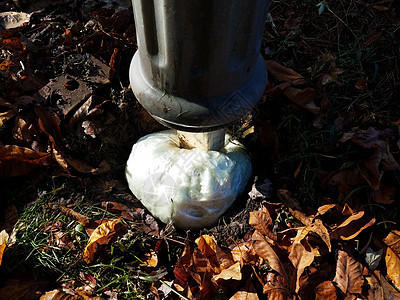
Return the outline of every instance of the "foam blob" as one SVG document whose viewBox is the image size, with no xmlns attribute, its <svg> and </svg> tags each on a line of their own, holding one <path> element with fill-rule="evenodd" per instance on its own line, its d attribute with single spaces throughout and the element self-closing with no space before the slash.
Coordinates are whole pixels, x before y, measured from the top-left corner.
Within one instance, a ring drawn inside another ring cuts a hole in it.
<svg viewBox="0 0 400 300">
<path fill-rule="evenodd" d="M 143 137 L 134 145 L 126 166 L 126 175 L 129 187 L 133 193 L 153 215 L 166 223 L 171 220 L 176 227 L 195 230 L 210 226 L 216 223 L 218 219 L 231 205 L 240 193 L 242 193 L 252 173 L 251 161 L 245 150 L 243 145 L 236 141 L 230 141 L 229 135 L 225 135 L 225 147 L 220 151 L 215 151 L 196 149 L 183 149 L 178 146 L 178 138 L 175 130 L 168 130 L 147 135 Z"/>
</svg>

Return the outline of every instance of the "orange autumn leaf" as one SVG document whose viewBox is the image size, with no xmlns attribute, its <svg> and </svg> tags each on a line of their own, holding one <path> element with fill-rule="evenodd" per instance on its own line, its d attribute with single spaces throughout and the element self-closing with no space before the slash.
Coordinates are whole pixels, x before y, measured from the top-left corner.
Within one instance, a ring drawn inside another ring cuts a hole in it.
<svg viewBox="0 0 400 300">
<path fill-rule="evenodd" d="M 345 251 L 339 250 L 338 255 L 335 278 L 333 280 L 344 294 L 350 293 L 353 294 L 361 294 L 364 282 L 364 278 L 362 272 L 362 265 L 352 257 L 348 255 Z"/>
<path fill-rule="evenodd" d="M 152 267 L 156 267 L 158 263 L 158 257 L 156 252 L 152 250 L 150 252 L 145 254 L 145 259 L 143 261 L 146 266 Z"/>
<path fill-rule="evenodd" d="M 197 239 L 196 238 L 196 243 L 199 249 L 202 253 L 210 262 L 214 269 L 215 274 L 220 273 L 224 269 L 230 267 L 233 263 L 232 259 L 218 246 L 216 241 L 214 237 L 210 235 L 203 235 Z"/>
<path fill-rule="evenodd" d="M 4 251 L 6 247 L 9 237 L 8 233 L 4 230 L 3 229 L 0 233 L 0 267 L 2 263 L 2 259 L 3 257 Z"/>
<path fill-rule="evenodd" d="M 93 261 L 95 253 L 97 249 L 98 245 L 107 244 L 110 240 L 117 232 L 117 227 L 120 223 L 120 219 L 115 219 L 113 220 L 105 221 L 96 228 L 91 235 L 87 245 L 84 250 L 83 260 L 87 263 L 89 263 Z"/>
</svg>

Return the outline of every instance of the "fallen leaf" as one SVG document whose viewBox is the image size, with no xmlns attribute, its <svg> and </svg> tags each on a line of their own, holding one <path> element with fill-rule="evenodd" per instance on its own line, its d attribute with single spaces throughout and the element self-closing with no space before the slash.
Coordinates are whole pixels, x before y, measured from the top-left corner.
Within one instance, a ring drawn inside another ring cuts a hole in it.
<svg viewBox="0 0 400 300">
<path fill-rule="evenodd" d="M 252 282 L 251 279 L 248 279 L 243 287 L 242 287 L 228 300 L 259 300 L 259 298 Z"/>
<path fill-rule="evenodd" d="M 366 88 L 367 81 L 365 79 L 361 78 L 356 82 L 355 87 L 355 88 L 361 91 L 364 91 Z"/>
<path fill-rule="evenodd" d="M 119 219 L 115 219 L 113 220 L 105 221 L 96 228 L 91 235 L 86 247 L 85 246 L 83 257 L 84 261 L 88 264 L 93 261 L 96 250 L 99 245 L 107 244 L 114 235 L 119 231 L 118 227 L 122 226 Z"/>
<path fill-rule="evenodd" d="M 361 294 L 364 283 L 364 278 L 362 274 L 362 265 L 352 257 L 348 255 L 345 251 L 339 249 L 338 254 L 335 278 L 333 280 L 344 294 L 350 293 L 355 294 Z"/>
<path fill-rule="evenodd" d="M 317 114 L 320 112 L 320 108 L 316 106 L 316 105 L 313 100 L 314 100 L 316 95 L 316 91 L 314 88 L 308 87 L 302 89 L 291 87 L 287 87 L 283 90 L 283 94 L 289 99 L 296 104 L 306 109 L 315 114 Z"/>
<path fill-rule="evenodd" d="M 14 139 L 24 141 L 28 141 L 32 140 L 32 135 L 29 130 L 29 126 L 28 124 L 22 117 L 18 116 L 17 116 L 15 120 L 14 128 L 12 130 L 13 135 Z"/>
<path fill-rule="evenodd" d="M 253 234 L 252 237 L 253 243 L 253 247 L 258 256 L 259 256 L 265 260 L 267 260 L 272 269 L 276 271 L 277 273 L 281 275 L 286 283 L 288 282 L 288 277 L 284 267 L 278 256 L 275 252 L 262 234 L 256 230 Z"/>
<path fill-rule="evenodd" d="M 242 266 L 246 264 L 254 264 L 258 261 L 258 257 L 253 247 L 252 246 L 252 241 L 248 241 L 246 242 L 245 242 L 235 246 L 231 251 L 232 258 L 234 262 L 240 262 Z"/>
<path fill-rule="evenodd" d="M 274 77 L 276 80 L 281 81 L 289 81 L 303 78 L 303 76 L 291 69 L 283 66 L 278 63 L 277 62 L 272 60 L 267 60 L 269 61 L 266 61 L 267 70 L 268 70 L 270 76 Z"/>
<path fill-rule="evenodd" d="M 152 267 L 156 267 L 158 264 L 158 257 L 156 252 L 152 250 L 150 252 L 145 254 L 145 259 L 144 257 L 143 261 L 146 266 Z"/>
<path fill-rule="evenodd" d="M 299 281 L 306 267 L 310 266 L 314 260 L 314 254 L 313 250 L 307 241 L 304 239 L 299 242 L 294 242 L 290 253 L 289 258 L 296 270 L 296 287 L 295 289 L 297 293 L 300 288 Z"/>
<path fill-rule="evenodd" d="M 365 211 L 360 211 L 355 213 L 350 216 L 343 222 L 332 230 L 330 234 L 331 239 L 335 239 L 350 240 L 354 238 L 365 229 L 371 226 L 375 223 L 376 219 L 375 218 L 369 219 L 366 217 L 364 217 Z"/>
<path fill-rule="evenodd" d="M 307 267 L 300 278 L 299 283 L 300 287 L 298 293 L 300 299 L 315 299 L 316 295 L 316 287 L 321 283 L 329 279 L 330 273 L 327 269 L 320 265 L 318 269 L 311 266 Z"/>
<path fill-rule="evenodd" d="M 400 300 L 400 294 L 392 285 L 388 283 L 384 276 L 378 271 L 374 271 L 374 272 L 369 275 L 371 276 L 366 276 L 366 279 L 370 287 L 368 290 L 368 299 L 378 300 L 383 299 L 387 299 Z"/>
<path fill-rule="evenodd" d="M 59 206 L 61 212 L 68 217 L 76 221 L 81 224 L 81 225 L 86 226 L 89 224 L 89 218 L 77 212 L 70 208 L 68 208 L 62 205 Z"/>
<path fill-rule="evenodd" d="M 214 272 L 217 274 L 233 265 L 234 263 L 230 257 L 218 246 L 216 241 L 214 237 L 210 235 L 203 235 L 195 241 L 199 249 L 203 254 L 209 260 L 211 264 L 214 268 Z"/>
<path fill-rule="evenodd" d="M 4 230 L 3 229 L 0 233 L 0 267 L 2 263 L 2 260 L 5 248 L 6 248 L 9 237 L 8 233 Z"/>
<path fill-rule="evenodd" d="M 241 267 L 240 262 L 238 262 L 234 264 L 225 269 L 222 270 L 219 274 L 215 275 L 212 277 L 212 281 L 217 285 L 218 285 L 220 281 L 235 280 L 240 281 L 242 278 Z"/>
<path fill-rule="evenodd" d="M 14 145 L 6 145 L 0 149 L 0 179 L 11 177 L 19 176 L 27 174 L 32 171 L 39 166 L 49 165 L 51 160 L 51 153 L 45 153 L 37 152 L 27 148 Z"/>
<path fill-rule="evenodd" d="M 308 217 L 302 210 L 300 204 L 296 198 L 287 190 L 283 189 L 279 189 L 277 193 L 277 194 L 279 198 L 288 208 L 290 213 L 298 220 L 305 225 L 311 225 L 312 223 L 312 217 Z"/>
<path fill-rule="evenodd" d="M 274 300 L 278 300 L 291 299 L 289 298 L 290 294 L 290 291 L 285 287 L 282 284 L 278 279 L 278 275 L 272 272 L 269 272 L 267 276 L 266 281 L 263 287 L 263 293 L 268 295 L 268 299 Z"/>
<path fill-rule="evenodd" d="M 10 29 L 15 28 L 26 25 L 30 22 L 30 14 L 25 13 L 21 12 L 7 11 L 9 12 L 1 12 L 0 15 L 0 26 L 4 28 L 5 29 Z"/>
<path fill-rule="evenodd" d="M 315 300 L 336 300 L 338 299 L 335 286 L 333 285 L 331 281 L 324 281 L 317 286 L 315 290 L 316 295 Z"/>
<path fill-rule="evenodd" d="M 387 275 L 392 281 L 397 288 L 400 288 L 400 231 L 396 230 L 392 230 L 383 240 L 388 247 L 386 248 L 385 263 L 386 263 Z"/>
<path fill-rule="evenodd" d="M 277 241 L 277 237 L 273 234 L 272 230 L 273 221 L 268 211 L 264 205 L 262 209 L 262 210 L 250 212 L 249 225 L 251 226 L 265 236 L 269 243 L 273 244 Z"/>
<path fill-rule="evenodd" d="M 57 114 L 53 112 L 47 110 L 38 104 L 35 108 L 35 111 L 39 118 L 39 126 L 42 132 L 46 133 L 51 136 L 56 140 L 61 138 L 61 132 L 60 125 L 61 121 Z"/>
<path fill-rule="evenodd" d="M 14 110 L 10 110 L 6 112 L 0 112 L 0 126 L 3 126 L 4 123 L 16 115 L 15 111 Z"/>
<path fill-rule="evenodd" d="M 396 201 L 398 192 L 396 187 L 393 185 L 388 183 L 383 180 L 380 185 L 380 189 L 378 190 L 372 190 L 371 195 L 372 199 L 377 203 L 383 204 L 385 205 L 389 205 L 393 203 Z"/>
<path fill-rule="evenodd" d="M 352 139 L 351 137 L 352 142 L 366 149 L 377 148 L 386 149 L 388 146 L 387 142 L 381 139 L 381 132 L 377 130 L 373 127 L 370 127 L 366 130 L 356 130 L 352 135 Z"/>
</svg>

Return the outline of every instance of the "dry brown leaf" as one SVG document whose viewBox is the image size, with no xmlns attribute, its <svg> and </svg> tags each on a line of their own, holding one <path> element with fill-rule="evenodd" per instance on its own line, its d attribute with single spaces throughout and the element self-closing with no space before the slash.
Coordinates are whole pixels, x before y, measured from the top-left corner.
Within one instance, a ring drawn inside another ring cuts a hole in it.
<svg viewBox="0 0 400 300">
<path fill-rule="evenodd" d="M 299 283 L 300 278 L 305 268 L 311 265 L 311 264 L 314 260 L 314 251 L 305 239 L 304 239 L 300 242 L 294 242 L 291 251 L 289 255 L 289 258 L 296 270 L 296 287 L 295 289 L 297 293 L 299 289 L 300 288 Z"/>
<path fill-rule="evenodd" d="M 291 69 L 283 66 L 278 63 L 277 62 L 272 60 L 267 60 L 266 63 L 267 69 L 269 73 L 269 75 L 276 79 L 278 81 L 290 81 L 303 78 L 303 76 Z"/>
<path fill-rule="evenodd" d="M 0 112 L 0 126 L 3 126 L 4 123 L 16 115 L 15 111 L 14 110 L 10 110 L 6 112 Z"/>
<path fill-rule="evenodd" d="M 15 122 L 15 124 L 13 130 L 12 129 L 13 137 L 17 140 L 19 140 L 24 141 L 22 140 L 28 141 L 32 140 L 32 134 L 30 133 L 28 124 L 24 119 L 19 116 L 17 116 Z"/>
<path fill-rule="evenodd" d="M 271 300 L 282 300 L 291 299 L 289 298 L 290 294 L 290 291 L 282 285 L 282 283 L 277 279 L 278 275 L 274 273 L 270 272 L 271 273 L 268 273 L 266 281 L 263 287 L 263 293 L 268 295 L 268 299 Z"/>
<path fill-rule="evenodd" d="M 259 300 L 259 298 L 252 282 L 251 279 L 248 279 L 243 287 L 242 287 L 228 300 Z"/>
<path fill-rule="evenodd" d="M 316 106 L 313 100 L 314 100 L 316 95 L 316 91 L 314 88 L 308 87 L 301 89 L 292 87 L 288 86 L 290 87 L 286 87 L 283 91 L 283 94 L 289 99 L 296 104 L 306 109 L 315 114 L 317 114 L 320 112 L 320 108 Z"/>
<path fill-rule="evenodd" d="M 265 260 L 267 260 L 272 269 L 279 273 L 283 278 L 286 283 L 288 283 L 288 277 L 284 267 L 278 256 L 275 252 L 262 234 L 256 230 L 253 234 L 252 237 L 253 243 L 253 247 L 258 256 L 259 256 Z"/>
<path fill-rule="evenodd" d="M 195 241 L 199 249 L 205 257 L 209 260 L 211 264 L 214 268 L 214 273 L 217 274 L 234 264 L 234 263 L 230 256 L 226 253 L 218 246 L 216 241 L 214 237 L 210 235 L 203 235 Z"/>
<path fill-rule="evenodd" d="M 63 232 L 59 231 L 58 231 L 54 233 L 54 236 L 56 240 L 54 245 L 61 249 L 67 251 L 74 248 L 74 246 L 73 242 L 69 236 L 69 235 Z"/>
<path fill-rule="evenodd" d="M 379 271 L 375 270 L 371 275 L 372 276 L 367 276 L 366 279 L 367 280 L 370 287 L 368 290 L 368 299 L 372 300 L 391 299 L 396 300 L 400 300 L 400 294 L 392 285 L 388 283 L 384 276 Z"/>
<path fill-rule="evenodd" d="M 303 227 L 299 228 L 295 238 L 294 239 L 294 243 L 299 242 L 301 242 L 308 234 L 309 233 L 314 233 L 319 236 L 320 236 L 323 241 L 324 241 L 328 248 L 329 252 L 331 251 L 331 246 L 330 237 L 328 231 L 328 230 L 323 224 L 321 220 L 317 219 L 315 219 L 313 223 L 310 225 Z"/>
<path fill-rule="evenodd" d="M 362 271 L 363 268 L 361 264 L 352 257 L 348 255 L 345 251 L 339 249 L 338 254 L 335 278 L 333 280 L 344 294 L 350 293 L 353 294 L 361 294 L 362 291 L 362 287 L 364 283 L 364 279 Z"/>
<path fill-rule="evenodd" d="M 361 78 L 356 82 L 355 87 L 355 88 L 361 91 L 364 91 L 366 88 L 367 81 L 363 78 Z"/>
<path fill-rule="evenodd" d="M 83 258 L 86 263 L 89 263 L 93 261 L 95 252 L 96 252 L 98 245 L 107 244 L 113 236 L 117 233 L 118 229 L 117 227 L 121 225 L 119 218 L 113 220 L 105 221 L 95 229 L 91 235 L 87 245 L 84 250 Z"/>
<path fill-rule="evenodd" d="M 253 228 L 257 230 L 265 236 L 269 243 L 273 244 L 272 245 L 276 243 L 277 238 L 273 233 L 271 230 L 272 224 L 273 226 L 273 221 L 266 207 L 264 205 L 262 209 L 262 210 L 250 212 L 249 225 L 253 227 Z"/>
<path fill-rule="evenodd" d="M 331 231 L 330 235 L 331 239 L 335 239 L 350 240 L 357 236 L 361 232 L 365 229 L 371 226 L 375 223 L 376 218 L 368 219 L 364 217 L 365 211 L 361 211 L 356 213 L 355 213 L 350 216 L 343 222 Z"/>
<path fill-rule="evenodd" d="M 336 291 L 336 289 L 332 283 L 331 281 L 324 281 L 317 286 L 315 290 L 316 295 L 315 300 L 336 300 L 338 299 Z"/>
<path fill-rule="evenodd" d="M 8 233 L 4 230 L 3 229 L 0 233 L 0 267 L 2 263 L 2 259 L 3 257 L 4 251 L 6 247 L 9 237 Z"/>
<path fill-rule="evenodd" d="M 258 261 L 258 257 L 253 247 L 252 246 L 252 242 L 250 241 L 246 241 L 248 242 L 245 242 L 235 246 L 231 251 L 232 258 L 234 262 L 240 262 L 242 266 L 246 264 L 253 264 L 257 262 Z"/>
<path fill-rule="evenodd" d="M 39 105 L 35 106 L 35 111 L 39 118 L 39 127 L 41 131 L 50 135 L 56 140 L 61 138 L 61 132 L 60 125 L 61 121 L 57 114 L 53 112 L 51 112 Z"/>
<path fill-rule="evenodd" d="M 400 231 L 396 230 L 392 230 L 383 240 L 386 245 L 387 245 L 385 259 L 388 277 L 392 280 L 396 287 L 399 288 L 400 286 Z"/>
<path fill-rule="evenodd" d="M 234 264 L 225 269 L 224 269 L 218 274 L 212 277 L 212 281 L 218 286 L 221 281 L 226 280 L 224 281 L 231 280 L 235 280 L 239 281 L 242 279 L 241 266 L 240 262 L 238 262 Z"/>
<path fill-rule="evenodd" d="M 383 180 L 380 185 L 380 189 L 376 191 L 374 190 L 371 192 L 371 196 L 373 200 L 377 203 L 388 205 L 392 204 L 396 199 L 397 197 L 398 191 L 396 187 L 388 183 Z"/>
<path fill-rule="evenodd" d="M 74 294 L 66 293 L 63 290 L 57 289 L 45 293 L 45 294 L 40 297 L 40 300 L 100 300 L 103 298 L 96 296 L 92 296 L 90 292 L 87 292 L 83 290 L 76 290 Z"/>
<path fill-rule="evenodd" d="M 318 211 L 314 218 L 318 216 L 324 215 L 326 213 L 335 207 L 336 207 L 337 204 L 325 204 L 327 205 L 323 205 L 318 208 Z"/>
<path fill-rule="evenodd" d="M 45 153 L 37 152 L 27 148 L 14 145 L 6 145 L 0 149 L 0 179 L 28 174 L 28 173 L 32 171 L 39 166 L 46 165 L 50 164 L 51 158 L 51 153 Z"/>
<path fill-rule="evenodd" d="M 81 225 L 86 226 L 89 224 L 89 218 L 77 212 L 70 208 L 68 208 L 62 205 L 59 206 L 61 212 L 68 217 L 76 221 L 81 224 Z"/>
</svg>

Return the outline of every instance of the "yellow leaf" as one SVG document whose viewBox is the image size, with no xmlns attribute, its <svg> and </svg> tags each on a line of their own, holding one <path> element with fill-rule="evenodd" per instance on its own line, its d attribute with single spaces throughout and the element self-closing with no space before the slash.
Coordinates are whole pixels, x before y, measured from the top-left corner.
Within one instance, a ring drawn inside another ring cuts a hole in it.
<svg viewBox="0 0 400 300">
<path fill-rule="evenodd" d="M 143 261 L 146 266 L 155 267 L 157 266 L 158 262 L 158 257 L 156 252 L 152 250 L 150 252 L 145 254 L 145 259 Z"/>
<path fill-rule="evenodd" d="M 84 251 L 84 255 L 83 258 L 86 263 L 90 263 L 94 259 L 94 255 L 97 249 L 98 245 L 102 245 L 108 243 L 113 235 L 116 233 L 116 225 L 120 223 L 120 219 L 115 219 L 113 220 L 105 221 L 96 228 L 93 232 Z"/>
<path fill-rule="evenodd" d="M 3 229 L 0 233 L 0 264 L 1 266 L 3 254 L 8 241 L 9 237 L 8 233 L 4 230 Z"/>
</svg>

